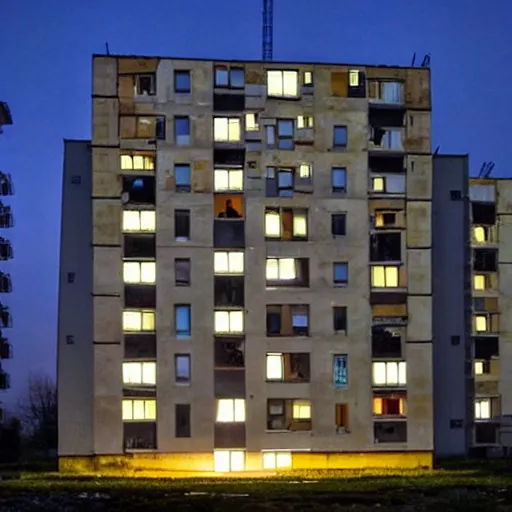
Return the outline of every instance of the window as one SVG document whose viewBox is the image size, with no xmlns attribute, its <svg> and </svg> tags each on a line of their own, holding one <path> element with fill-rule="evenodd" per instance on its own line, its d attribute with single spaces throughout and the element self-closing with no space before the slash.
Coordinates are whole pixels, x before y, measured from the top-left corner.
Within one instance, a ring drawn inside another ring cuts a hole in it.
<svg viewBox="0 0 512 512">
<path fill-rule="evenodd" d="M 335 333 L 347 333 L 347 307 L 333 307 L 333 325 Z"/>
<path fill-rule="evenodd" d="M 123 331 L 128 332 L 148 331 L 152 332 L 155 331 L 155 313 L 152 311 L 123 311 Z"/>
<path fill-rule="evenodd" d="M 350 70 L 349 73 L 349 86 L 352 87 L 358 87 L 359 85 L 359 70 Z"/>
<path fill-rule="evenodd" d="M 484 291 L 486 288 L 486 276 L 482 274 L 475 274 L 473 277 L 473 286 L 474 290 Z"/>
<path fill-rule="evenodd" d="M 190 145 L 190 118 L 185 116 L 176 116 L 174 120 L 175 134 L 175 139 L 176 145 Z"/>
<path fill-rule="evenodd" d="M 295 259 L 291 258 L 267 258 L 266 265 L 266 280 L 293 280 L 297 278 Z"/>
<path fill-rule="evenodd" d="M 306 400 L 294 400 L 292 406 L 292 416 L 294 420 L 311 420 L 311 405 L 310 401 Z"/>
<path fill-rule="evenodd" d="M 473 325 L 474 330 L 478 333 L 495 333 L 499 332 L 499 313 L 486 313 L 484 314 L 479 314 L 473 315 Z"/>
<path fill-rule="evenodd" d="M 369 140 L 373 145 L 375 149 L 394 150 L 403 151 L 402 140 L 402 128 L 384 128 L 371 126 L 369 132 Z"/>
<path fill-rule="evenodd" d="M 125 283 L 143 283 L 147 284 L 156 282 L 156 262 L 124 262 L 123 264 L 123 279 Z"/>
<path fill-rule="evenodd" d="M 134 385 L 156 385 L 156 362 L 124 362 L 122 367 L 123 377 L 123 384 Z"/>
<path fill-rule="evenodd" d="M 119 123 L 120 129 L 120 139 L 165 139 L 165 117 L 161 116 L 129 116 L 121 115 Z"/>
<path fill-rule="evenodd" d="M 75 282 L 75 272 L 68 272 L 67 275 L 67 282 L 71 284 Z"/>
<path fill-rule="evenodd" d="M 371 266 L 371 286 L 374 288 L 395 288 L 399 287 L 399 266 Z"/>
<path fill-rule="evenodd" d="M 176 93 L 185 93 L 189 94 L 191 90 L 191 78 L 189 70 L 175 70 L 174 75 L 174 89 Z"/>
<path fill-rule="evenodd" d="M 245 116 L 245 130 L 248 131 L 259 131 L 258 114 L 256 113 L 246 113 Z"/>
<path fill-rule="evenodd" d="M 348 404 L 344 403 L 335 404 L 335 411 L 336 433 L 339 434 L 344 434 L 349 433 L 348 426 L 349 426 L 348 417 Z"/>
<path fill-rule="evenodd" d="M 267 336 L 309 336 L 309 305 L 268 305 L 266 308 L 266 330 Z"/>
<path fill-rule="evenodd" d="M 191 263 L 190 259 L 180 258 L 176 258 L 174 261 L 175 285 L 178 286 L 190 286 L 191 276 Z"/>
<path fill-rule="evenodd" d="M 346 216 L 345 212 L 340 214 L 331 214 L 331 231 L 333 236 L 346 236 Z"/>
<path fill-rule="evenodd" d="M 308 225 L 307 220 L 307 210 L 283 208 L 281 209 L 266 209 L 265 214 L 265 237 L 284 240 L 303 239 L 307 239 L 308 234 L 307 229 Z"/>
<path fill-rule="evenodd" d="M 214 468 L 215 472 L 226 472 L 245 471 L 245 452 L 238 450 L 214 450 Z"/>
<path fill-rule="evenodd" d="M 344 389 L 348 388 L 348 354 L 339 354 L 333 356 L 333 383 L 335 388 L 340 389 Z"/>
<path fill-rule="evenodd" d="M 406 416 L 406 400 L 405 396 L 398 394 L 386 395 L 373 397 L 373 416 Z"/>
<path fill-rule="evenodd" d="M 293 98 L 298 97 L 298 71 L 289 71 L 267 70 L 267 94 L 268 96 Z"/>
<path fill-rule="evenodd" d="M 191 188 L 191 170 L 189 164 L 175 164 L 174 168 L 175 174 L 175 190 L 178 192 L 190 192 Z"/>
<path fill-rule="evenodd" d="M 381 101 L 384 103 L 393 104 L 402 104 L 402 84 L 398 82 L 378 81 L 369 81 L 369 99 Z"/>
<path fill-rule="evenodd" d="M 405 175 L 397 175 L 395 176 L 391 176 L 371 177 L 371 191 L 376 193 L 397 194 L 404 194 L 406 186 Z"/>
<path fill-rule="evenodd" d="M 294 150 L 294 124 L 292 120 L 279 119 L 276 126 L 277 140 L 277 145 L 278 149 L 289 150 Z M 275 128 L 270 126 L 269 128 Z"/>
<path fill-rule="evenodd" d="M 66 335 L 66 344 L 74 344 L 74 336 L 72 335 Z"/>
<path fill-rule="evenodd" d="M 338 262 L 333 264 L 333 280 L 335 286 L 346 286 L 348 283 L 348 263 L 344 262 Z"/>
<path fill-rule="evenodd" d="M 244 187 L 244 180 L 243 169 L 224 169 L 216 168 L 214 171 L 214 189 L 216 192 L 235 191 L 242 191 Z"/>
<path fill-rule="evenodd" d="M 397 212 L 375 211 L 374 227 L 377 228 L 394 227 L 397 223 Z"/>
<path fill-rule="evenodd" d="M 151 400 L 141 399 L 123 399 L 122 404 L 122 419 L 125 421 L 156 420 L 156 400 L 152 399 Z"/>
<path fill-rule="evenodd" d="M 76 185 L 80 185 L 81 183 L 81 176 L 79 175 L 75 175 L 71 177 L 71 184 Z"/>
<path fill-rule="evenodd" d="M 124 210 L 122 222 L 124 232 L 154 232 L 156 228 L 156 212 L 149 210 L 138 211 L 134 210 Z"/>
<path fill-rule="evenodd" d="M 487 398 L 485 399 L 475 399 L 475 419 L 491 419 L 491 400 Z"/>
<path fill-rule="evenodd" d="M 491 373 L 490 372 L 490 362 L 487 360 L 483 360 L 479 361 L 475 361 L 474 364 L 474 374 L 477 376 L 487 374 Z"/>
<path fill-rule="evenodd" d="M 240 118 L 214 117 L 214 141 L 219 142 L 237 142 L 241 140 L 241 135 Z"/>
<path fill-rule="evenodd" d="M 136 151 L 138 152 L 122 153 L 120 156 L 120 165 L 122 170 L 155 170 L 155 156 L 153 152 L 148 152 Z"/>
<path fill-rule="evenodd" d="M 299 165 L 299 179 L 308 180 L 312 179 L 312 164 L 303 163 Z"/>
<path fill-rule="evenodd" d="M 141 74 L 136 76 L 136 95 L 156 95 L 156 78 L 154 74 Z"/>
<path fill-rule="evenodd" d="M 314 117 L 310 116 L 299 115 L 297 118 L 297 127 L 298 129 L 307 128 L 312 128 L 314 124 L 313 122 L 313 118 Z"/>
<path fill-rule="evenodd" d="M 227 422 L 245 422 L 246 417 L 245 410 L 245 399 L 217 399 L 217 405 L 216 422 L 222 423 Z"/>
<path fill-rule="evenodd" d="M 232 88 L 244 88 L 245 82 L 243 69 L 234 67 L 230 68 L 227 66 L 215 66 L 215 87 Z"/>
<path fill-rule="evenodd" d="M 187 338 L 191 336 L 191 305 L 175 305 L 175 330 L 177 338 Z"/>
<path fill-rule="evenodd" d="M 305 71 L 303 74 L 303 85 L 306 86 L 312 86 L 313 84 L 313 72 L 309 71 Z"/>
<path fill-rule="evenodd" d="M 187 438 L 191 437 L 191 420 L 190 422 L 191 411 L 190 404 L 175 404 L 175 438 Z"/>
<path fill-rule="evenodd" d="M 375 362 L 372 364 L 373 370 L 373 386 L 406 386 L 406 362 L 399 362 L 393 361 L 391 362 Z"/>
<path fill-rule="evenodd" d="M 332 168 L 332 193 L 345 193 L 347 189 L 346 188 L 346 168 Z"/>
<path fill-rule="evenodd" d="M 242 275 L 244 272 L 244 253 L 241 251 L 223 251 L 223 252 L 214 252 L 214 274 L 219 275 Z"/>
<path fill-rule="evenodd" d="M 263 452 L 262 456 L 263 458 L 263 469 L 268 469 L 291 468 L 292 466 L 292 457 L 291 452 L 287 451 L 275 451 L 273 452 Z"/>
<path fill-rule="evenodd" d="M 175 217 L 174 221 L 175 227 L 175 241 L 185 241 L 190 240 L 190 210 L 175 210 Z"/>
<path fill-rule="evenodd" d="M 190 355 L 186 354 L 175 355 L 175 382 L 179 384 L 189 384 L 191 376 L 190 359 Z"/>
<path fill-rule="evenodd" d="M 347 148 L 348 135 L 347 134 L 347 126 L 334 126 L 333 135 L 333 148 L 335 149 L 342 150 Z"/>
<path fill-rule="evenodd" d="M 221 333 L 242 334 L 244 331 L 244 316 L 243 311 L 214 311 L 214 329 L 215 333 Z"/>
</svg>

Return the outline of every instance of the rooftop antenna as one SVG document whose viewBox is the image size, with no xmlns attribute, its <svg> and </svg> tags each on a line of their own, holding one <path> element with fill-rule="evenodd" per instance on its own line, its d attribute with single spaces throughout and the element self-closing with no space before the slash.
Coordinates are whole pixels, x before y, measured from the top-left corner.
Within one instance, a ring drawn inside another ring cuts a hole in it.
<svg viewBox="0 0 512 512">
<path fill-rule="evenodd" d="M 263 11 L 262 16 L 263 20 L 262 43 L 262 57 L 264 61 L 271 61 L 273 58 L 273 0 L 263 0 Z"/>
<path fill-rule="evenodd" d="M 110 55 L 109 47 L 108 42 L 105 43 L 106 49 L 106 55 Z"/>
<path fill-rule="evenodd" d="M 426 53 L 421 64 L 421 67 L 425 68 L 429 68 L 430 67 L 431 59 L 431 55 L 429 52 L 427 55 Z"/>
<path fill-rule="evenodd" d="M 483 179 L 489 178 L 495 166 L 495 163 L 491 161 L 487 162 L 483 162 L 478 175 L 479 178 L 485 178 Z"/>
<path fill-rule="evenodd" d="M 413 55 L 412 60 L 411 67 L 414 67 L 415 66 L 416 56 L 416 52 L 414 52 Z"/>
<path fill-rule="evenodd" d="M 440 149 L 440 145 L 438 145 L 435 150 L 434 153 L 434 155 L 437 155 L 438 154 Z"/>
</svg>

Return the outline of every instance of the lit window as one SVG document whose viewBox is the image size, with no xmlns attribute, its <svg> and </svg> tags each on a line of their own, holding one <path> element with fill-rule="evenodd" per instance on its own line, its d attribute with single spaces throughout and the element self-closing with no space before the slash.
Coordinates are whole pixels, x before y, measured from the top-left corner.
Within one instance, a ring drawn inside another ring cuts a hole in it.
<svg viewBox="0 0 512 512">
<path fill-rule="evenodd" d="M 265 237 L 272 237 L 279 238 L 281 235 L 281 217 L 279 212 L 271 211 L 265 213 Z"/>
<path fill-rule="evenodd" d="M 485 228 L 482 226 L 476 226 L 474 227 L 473 228 L 473 239 L 475 242 L 482 243 L 486 241 L 486 237 Z"/>
<path fill-rule="evenodd" d="M 488 324 L 486 315 L 474 315 L 474 328 L 476 332 L 486 332 L 488 329 Z"/>
<path fill-rule="evenodd" d="M 134 331 L 132 332 L 141 331 L 155 331 L 155 313 L 150 311 L 123 311 L 123 331 Z"/>
<path fill-rule="evenodd" d="M 399 268 L 396 266 L 371 266 L 371 275 L 372 287 L 377 288 L 395 288 L 399 286 Z"/>
<path fill-rule="evenodd" d="M 191 305 L 175 305 L 175 325 L 176 337 L 181 338 L 186 338 L 191 336 Z"/>
<path fill-rule="evenodd" d="M 156 385 L 156 362 L 125 362 L 122 367 L 123 375 L 123 384 L 148 385 Z"/>
<path fill-rule="evenodd" d="M 217 407 L 216 422 L 245 422 L 245 399 L 218 399 L 217 402 Z"/>
<path fill-rule="evenodd" d="M 396 397 L 391 396 L 387 397 L 373 397 L 373 414 L 379 416 L 389 416 L 406 415 L 406 400 L 402 397 Z"/>
<path fill-rule="evenodd" d="M 156 283 L 156 262 L 123 262 L 123 278 L 125 283 Z"/>
<path fill-rule="evenodd" d="M 298 71 L 287 71 L 267 70 L 267 96 L 290 97 L 298 97 Z"/>
<path fill-rule="evenodd" d="M 313 85 L 313 73 L 310 71 L 305 71 L 303 75 L 303 83 L 306 87 L 307 86 Z"/>
<path fill-rule="evenodd" d="M 226 333 L 239 334 L 243 333 L 244 327 L 244 322 L 243 311 L 215 311 L 214 316 L 214 327 L 215 333 Z"/>
<path fill-rule="evenodd" d="M 244 178 L 242 169 L 214 169 L 214 187 L 215 191 L 239 191 L 243 190 L 243 182 Z"/>
<path fill-rule="evenodd" d="M 226 472 L 245 471 L 245 451 L 225 450 L 214 450 L 214 468 L 215 472 Z"/>
<path fill-rule="evenodd" d="M 473 277 L 473 286 L 475 290 L 482 291 L 486 289 L 485 276 L 486 275 L 479 274 L 475 274 Z"/>
<path fill-rule="evenodd" d="M 475 419 L 491 419 L 491 399 L 476 399 L 475 402 Z"/>
<path fill-rule="evenodd" d="M 240 251 L 232 251 L 228 252 L 214 252 L 214 274 L 228 274 L 235 275 L 244 273 L 244 253 Z"/>
<path fill-rule="evenodd" d="M 266 266 L 266 280 L 293 280 L 297 278 L 296 265 L 295 259 L 291 258 L 271 258 L 267 259 Z"/>
<path fill-rule="evenodd" d="M 283 360 L 283 355 L 279 353 L 268 353 L 266 356 L 266 380 L 283 380 L 284 375 Z"/>
<path fill-rule="evenodd" d="M 155 164 L 154 155 L 133 154 L 123 154 L 120 156 L 121 170 L 154 170 Z"/>
<path fill-rule="evenodd" d="M 376 386 L 406 386 L 406 362 L 396 362 L 373 362 L 373 384 Z"/>
<path fill-rule="evenodd" d="M 483 375 L 484 373 L 484 365 L 483 361 L 475 361 L 474 364 L 474 374 L 477 375 Z"/>
<path fill-rule="evenodd" d="M 294 420 L 311 420 L 311 405 L 309 401 L 305 400 L 294 400 L 292 408 L 292 416 Z"/>
<path fill-rule="evenodd" d="M 357 70 L 350 70 L 349 73 L 349 83 L 350 87 L 358 87 L 359 85 L 359 71 Z"/>
<path fill-rule="evenodd" d="M 286 452 L 263 452 L 263 469 L 292 468 L 292 457 L 291 452 Z"/>
<path fill-rule="evenodd" d="M 299 178 L 302 179 L 310 179 L 312 176 L 312 168 L 311 164 L 309 164 L 303 163 L 299 165 Z"/>
<path fill-rule="evenodd" d="M 240 130 L 240 118 L 222 118 L 218 117 L 214 119 L 214 140 L 218 142 L 233 142 L 240 141 L 241 137 Z"/>
<path fill-rule="evenodd" d="M 151 210 L 145 210 L 141 211 L 135 210 L 123 210 L 123 232 L 154 232 L 156 227 L 156 212 Z"/>
<path fill-rule="evenodd" d="M 298 115 L 297 120 L 297 128 L 301 129 L 302 128 L 309 128 L 313 127 L 313 117 L 309 116 Z"/>
<path fill-rule="evenodd" d="M 304 213 L 299 213 L 295 212 L 293 216 L 293 237 L 307 237 L 307 215 Z"/>
<path fill-rule="evenodd" d="M 258 131 L 259 129 L 257 114 L 253 113 L 246 113 L 245 116 L 245 127 L 246 131 Z"/>
<path fill-rule="evenodd" d="M 122 419 L 126 421 L 135 420 L 135 421 L 146 420 L 156 420 L 156 400 L 130 399 L 124 399 L 122 402 Z"/>
<path fill-rule="evenodd" d="M 377 178 L 372 178 L 372 191 L 379 192 L 383 192 L 384 190 L 384 178 L 380 177 L 375 177 Z"/>
</svg>

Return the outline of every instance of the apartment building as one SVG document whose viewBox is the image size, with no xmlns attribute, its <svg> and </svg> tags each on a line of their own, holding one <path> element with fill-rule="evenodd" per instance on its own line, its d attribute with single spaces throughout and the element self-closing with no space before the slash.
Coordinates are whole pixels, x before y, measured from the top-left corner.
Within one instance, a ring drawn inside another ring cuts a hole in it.
<svg viewBox="0 0 512 512">
<path fill-rule="evenodd" d="M 433 340 L 431 258 L 432 177 L 430 75 L 427 68 L 261 62 L 238 62 L 96 55 L 93 59 L 93 142 L 67 141 L 65 146 L 59 323 L 59 455 L 62 470 L 123 468 L 223 472 L 287 469 L 431 465 L 433 448 Z"/>
</svg>

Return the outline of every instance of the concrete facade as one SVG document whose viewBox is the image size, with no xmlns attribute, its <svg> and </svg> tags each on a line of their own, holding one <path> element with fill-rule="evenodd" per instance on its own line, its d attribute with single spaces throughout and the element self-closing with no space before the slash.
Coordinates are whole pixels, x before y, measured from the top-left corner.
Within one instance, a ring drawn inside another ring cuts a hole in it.
<svg viewBox="0 0 512 512">
<path fill-rule="evenodd" d="M 433 448 L 432 255 L 432 161 L 430 135 L 430 71 L 426 69 L 262 62 L 223 62 L 154 58 L 95 56 L 93 62 L 92 190 L 87 201 L 64 189 L 62 272 L 74 256 L 65 253 L 74 214 L 92 227 L 93 276 L 80 291 L 80 343 L 66 346 L 63 323 L 77 321 L 68 308 L 73 296 L 62 280 L 59 343 L 60 454 L 64 469 L 73 465 L 66 457 L 88 455 L 117 457 L 142 451 L 167 456 L 173 468 L 180 453 L 190 456 L 188 469 L 214 471 L 274 469 L 278 467 L 354 467 L 354 458 L 342 454 L 360 454 L 360 466 L 382 465 L 382 451 L 387 453 L 385 465 L 430 465 Z M 243 252 L 243 274 L 227 276 L 214 268 L 214 253 Z M 269 280 L 269 259 L 295 259 L 292 283 Z M 157 275 L 144 284 L 127 278 L 127 264 L 153 264 Z M 215 311 L 243 320 L 242 331 L 215 333 Z M 220 191 L 218 170 L 243 172 L 243 186 Z M 267 210 L 278 209 L 281 237 L 269 241 Z M 127 210 L 141 221 L 155 212 L 156 226 L 127 228 Z M 156 369 L 155 380 L 128 376 L 129 365 Z M 83 230 L 77 265 L 87 269 L 91 256 Z M 281 377 L 268 378 L 269 354 L 282 357 Z M 221 400 L 242 400 L 232 419 L 222 417 Z M 241 218 L 218 218 L 226 199 L 231 199 Z M 280 306 L 278 335 L 269 335 L 273 306 Z M 268 82 L 281 76 L 281 89 L 297 90 L 287 98 Z M 299 215 L 306 215 L 306 234 L 288 236 L 300 223 Z M 177 272 L 178 264 L 188 265 L 188 283 Z M 129 331 L 126 313 L 132 314 L 137 332 Z M 127 162 L 145 169 L 128 170 Z M 202 455 L 196 465 L 192 454 Z"/>
</svg>

